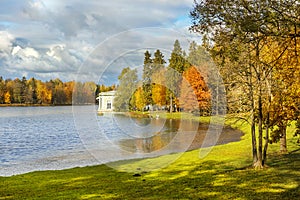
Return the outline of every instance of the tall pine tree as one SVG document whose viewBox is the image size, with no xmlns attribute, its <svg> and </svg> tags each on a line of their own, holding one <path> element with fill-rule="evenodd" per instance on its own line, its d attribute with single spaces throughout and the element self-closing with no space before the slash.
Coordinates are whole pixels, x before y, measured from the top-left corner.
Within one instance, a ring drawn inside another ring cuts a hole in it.
<svg viewBox="0 0 300 200">
<path fill-rule="evenodd" d="M 173 112 L 173 101 L 174 101 L 179 97 L 180 93 L 180 88 L 179 86 L 181 82 L 182 78 L 182 73 L 184 72 L 186 64 L 185 65 L 186 62 L 183 56 L 183 52 L 179 42 L 180 41 L 176 40 L 169 60 L 169 65 L 167 69 L 167 75 L 166 73 L 167 78 L 167 82 L 166 82 L 168 89 L 167 96 L 169 97 L 170 107 L 170 112 Z"/>
<path fill-rule="evenodd" d="M 152 92 L 151 84 L 152 80 L 151 79 L 153 71 L 152 68 L 152 61 L 150 52 L 148 50 L 143 54 L 145 55 L 144 59 L 143 74 L 142 79 L 143 77 L 142 84 L 144 97 L 146 105 L 152 104 L 152 97 L 151 90 Z"/>
</svg>

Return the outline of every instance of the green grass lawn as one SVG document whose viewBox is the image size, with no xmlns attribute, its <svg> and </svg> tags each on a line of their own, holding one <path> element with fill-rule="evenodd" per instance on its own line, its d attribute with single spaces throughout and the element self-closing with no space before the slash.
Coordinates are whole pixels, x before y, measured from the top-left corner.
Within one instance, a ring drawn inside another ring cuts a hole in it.
<svg viewBox="0 0 300 200">
<path fill-rule="evenodd" d="M 293 126 L 288 129 L 288 143 L 289 153 L 284 155 L 278 154 L 279 144 L 270 145 L 269 152 L 268 167 L 262 170 L 256 170 L 249 168 L 251 161 L 250 129 L 248 125 L 234 124 L 245 133 L 241 141 L 202 150 L 210 153 L 205 158 L 199 158 L 200 150 L 195 150 L 179 154 L 166 155 L 155 158 L 115 162 L 108 165 L 103 165 L 54 171 L 47 171 L 35 172 L 9 177 L 0 177 L 0 199 L 160 199 L 259 199 L 300 199 L 300 146 L 296 143 L 297 139 L 292 137 Z"/>
</svg>

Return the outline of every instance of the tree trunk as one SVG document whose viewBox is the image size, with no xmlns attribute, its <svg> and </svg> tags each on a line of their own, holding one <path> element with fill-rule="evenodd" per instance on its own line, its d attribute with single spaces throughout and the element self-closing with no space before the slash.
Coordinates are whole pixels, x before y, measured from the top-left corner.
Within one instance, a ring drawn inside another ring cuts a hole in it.
<svg viewBox="0 0 300 200">
<path fill-rule="evenodd" d="M 255 125 L 255 120 L 253 116 L 251 127 L 252 144 L 252 148 L 253 160 L 253 167 L 258 160 L 257 153 L 256 137 L 256 135 L 255 130 L 256 132 Z"/>
<path fill-rule="evenodd" d="M 269 132 L 270 116 L 270 106 L 272 102 L 272 98 L 271 85 L 269 82 L 269 78 L 271 82 L 272 80 L 272 73 L 270 73 L 270 76 L 264 81 L 266 81 L 266 85 L 268 90 L 268 106 L 266 119 L 265 128 L 265 143 L 263 151 L 263 165 L 266 165 L 267 157 L 267 152 L 269 141 Z"/>
<path fill-rule="evenodd" d="M 286 135 L 286 130 L 287 126 L 285 125 L 283 126 L 281 126 L 280 129 L 281 134 L 280 137 L 280 152 L 282 153 L 286 153 L 287 151 Z"/>
<path fill-rule="evenodd" d="M 262 96 L 262 87 L 263 87 L 261 78 L 262 79 L 261 75 L 262 71 L 261 66 L 258 61 L 258 71 L 257 70 L 256 74 L 258 81 L 259 92 L 258 93 L 258 159 L 256 163 L 255 164 L 255 168 L 262 168 L 263 166 L 262 160 L 262 156 L 263 150 L 262 152 L 263 144 L 262 146 L 263 140 L 262 142 L 263 136 L 263 115 Z M 259 54 L 259 45 L 260 41 L 259 40 L 256 46 L 256 56 L 257 60 L 259 60 L 260 55 Z"/>
<path fill-rule="evenodd" d="M 253 90 L 252 75 L 252 71 L 250 67 L 250 74 L 248 78 L 250 84 L 249 85 L 251 104 L 251 130 L 252 146 L 253 164 L 254 168 L 255 167 L 258 160 L 257 147 L 256 140 L 256 136 L 255 119 L 255 109 L 254 94 Z"/>
<path fill-rule="evenodd" d="M 263 159 L 262 148 L 263 148 L 262 144 L 263 142 L 262 143 L 263 136 L 262 138 L 263 132 L 263 125 L 262 120 L 263 122 L 262 106 L 262 102 L 261 93 L 260 96 L 258 98 L 258 159 L 255 165 L 256 168 L 262 168 L 263 166 L 262 157 Z"/>
<path fill-rule="evenodd" d="M 267 156 L 267 152 L 269 140 L 269 128 L 268 124 L 269 122 L 267 121 L 265 129 L 265 143 L 263 151 L 263 163 L 262 161 L 263 166 L 266 165 Z"/>
</svg>

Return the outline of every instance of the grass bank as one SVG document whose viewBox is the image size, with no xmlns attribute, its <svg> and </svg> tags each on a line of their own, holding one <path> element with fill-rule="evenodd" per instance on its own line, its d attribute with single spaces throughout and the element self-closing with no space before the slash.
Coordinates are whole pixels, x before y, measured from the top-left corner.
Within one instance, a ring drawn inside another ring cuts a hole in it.
<svg viewBox="0 0 300 200">
<path fill-rule="evenodd" d="M 169 199 L 283 199 L 299 199 L 300 189 L 300 146 L 296 143 L 297 139 L 292 137 L 293 126 L 288 129 L 288 142 L 289 154 L 283 155 L 278 154 L 279 144 L 271 144 L 267 163 L 269 167 L 263 170 L 256 170 L 246 167 L 251 164 L 250 127 L 245 124 L 235 123 L 235 126 L 245 132 L 241 141 L 218 146 L 210 149 L 203 149 L 201 153 L 198 149 L 180 154 L 174 154 L 153 158 L 138 160 L 116 162 L 109 164 L 114 168 L 104 165 L 55 171 L 34 172 L 10 177 L 0 177 L 0 199 Z M 166 161 L 171 161 L 163 168 L 156 168 L 164 165 Z M 182 117 L 177 114 L 168 117 Z M 202 158 L 198 155 L 209 154 Z M 195 116 L 186 116 L 192 118 Z"/>
</svg>

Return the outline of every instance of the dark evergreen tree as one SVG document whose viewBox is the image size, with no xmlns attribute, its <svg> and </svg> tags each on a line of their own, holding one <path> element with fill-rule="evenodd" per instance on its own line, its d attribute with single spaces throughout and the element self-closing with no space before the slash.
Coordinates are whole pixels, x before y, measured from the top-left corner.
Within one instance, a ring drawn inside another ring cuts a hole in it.
<svg viewBox="0 0 300 200">
<path fill-rule="evenodd" d="M 153 73 L 153 61 L 152 61 L 150 52 L 147 50 L 144 55 L 145 55 L 144 59 L 143 74 L 142 78 L 143 78 L 142 82 L 143 90 L 144 97 L 146 105 L 152 104 L 152 97 L 151 92 L 152 94 L 152 88 L 151 86 L 152 82 L 151 78 Z"/>
<path fill-rule="evenodd" d="M 185 69 L 185 59 L 183 55 L 183 51 L 178 40 L 176 40 L 174 44 L 173 50 L 172 51 L 171 56 L 169 60 L 169 67 L 175 70 L 180 74 L 182 74 Z"/>
<path fill-rule="evenodd" d="M 37 91 L 36 81 L 33 77 L 32 79 L 30 87 L 31 85 L 31 91 L 32 103 L 35 104 L 38 102 L 37 93 L 36 89 Z"/>
<path fill-rule="evenodd" d="M 164 55 L 161 53 L 159 49 L 158 48 L 154 54 L 154 57 L 152 62 L 153 62 L 152 74 L 163 69 L 164 68 L 164 64 L 167 62 L 164 60 Z"/>
<path fill-rule="evenodd" d="M 28 93 L 27 88 L 28 90 L 27 85 L 27 80 L 25 76 L 22 77 L 21 86 L 21 97 L 20 95 L 21 102 L 19 103 L 25 103 L 26 99 L 27 91 Z"/>
<path fill-rule="evenodd" d="M 180 93 L 180 89 L 179 85 L 181 84 L 182 77 L 182 73 L 184 72 L 186 64 L 185 58 L 183 57 L 183 53 L 182 49 L 178 40 L 176 40 L 169 60 L 169 65 L 167 69 L 166 76 L 167 76 L 166 83 L 168 88 L 167 93 L 168 98 L 169 96 L 170 108 L 170 112 L 174 111 L 173 110 L 173 101 L 179 98 Z"/>
<path fill-rule="evenodd" d="M 5 88 L 5 83 L 1 75 L 0 78 L 0 104 L 4 103 Z"/>
</svg>

